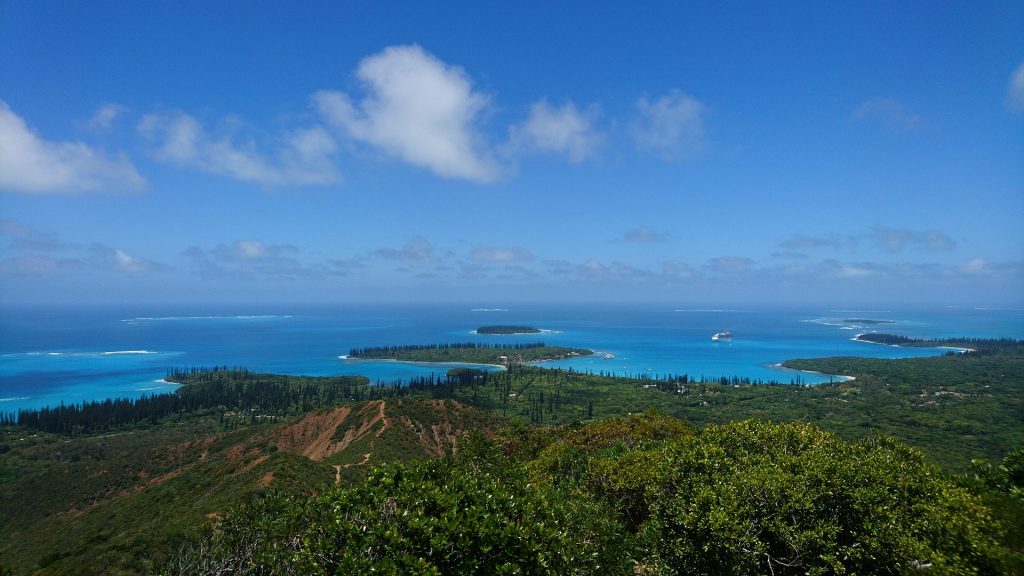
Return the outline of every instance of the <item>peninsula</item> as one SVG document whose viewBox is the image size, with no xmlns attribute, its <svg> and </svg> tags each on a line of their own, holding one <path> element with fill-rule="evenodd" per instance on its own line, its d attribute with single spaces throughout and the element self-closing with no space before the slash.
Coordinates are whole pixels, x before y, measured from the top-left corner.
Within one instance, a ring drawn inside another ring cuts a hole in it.
<svg viewBox="0 0 1024 576">
<path fill-rule="evenodd" d="M 348 357 L 356 359 L 383 359 L 414 362 L 448 362 L 507 365 L 510 360 L 517 362 L 537 362 L 563 359 L 571 357 L 592 355 L 594 351 L 587 349 L 556 346 L 548 346 L 541 342 L 535 343 L 496 345 L 473 343 L 461 343 L 426 345 L 414 345 L 356 348 L 349 351 Z"/>
</svg>

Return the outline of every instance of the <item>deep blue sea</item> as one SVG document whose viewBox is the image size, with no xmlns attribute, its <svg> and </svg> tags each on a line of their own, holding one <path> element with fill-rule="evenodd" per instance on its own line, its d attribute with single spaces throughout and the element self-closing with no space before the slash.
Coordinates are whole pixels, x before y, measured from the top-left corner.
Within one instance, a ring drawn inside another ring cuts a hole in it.
<svg viewBox="0 0 1024 576">
<path fill-rule="evenodd" d="M 362 374 L 374 380 L 393 381 L 447 369 L 407 363 L 364 361 L 344 359 L 350 348 L 377 345 L 464 342 L 534 342 L 591 348 L 600 354 L 549 364 L 578 370 L 629 375 L 741 376 L 757 380 L 812 383 L 826 382 L 831 377 L 784 370 L 775 365 L 790 358 L 854 355 L 889 358 L 941 354 L 946 350 L 901 348 L 850 341 L 858 332 L 877 331 L 916 337 L 1024 337 L 1024 309 L 955 307 L 928 309 L 806 309 L 751 307 L 712 309 L 664 306 L 514 305 L 479 308 L 456 305 L 292 307 L 60 308 L 10 308 L 0 311 L 0 412 L 116 397 L 130 397 L 171 391 L 175 387 L 160 381 L 169 368 L 226 365 L 277 373 L 319 375 Z M 474 334 L 475 327 L 491 324 L 524 324 L 546 330 L 540 335 L 487 336 Z M 713 333 L 728 329 L 735 335 L 731 342 L 711 342 Z M 888 324 L 865 324 L 864 319 L 892 321 Z"/>
</svg>

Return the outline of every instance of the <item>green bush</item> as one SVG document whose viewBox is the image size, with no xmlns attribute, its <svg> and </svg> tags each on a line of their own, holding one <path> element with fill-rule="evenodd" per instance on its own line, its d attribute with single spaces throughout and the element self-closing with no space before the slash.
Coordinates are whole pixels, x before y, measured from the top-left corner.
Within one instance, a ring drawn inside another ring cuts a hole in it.
<svg viewBox="0 0 1024 576">
<path fill-rule="evenodd" d="M 168 574 L 294 574 L 718 574 L 741 575 L 768 574 L 991 574 L 1012 571 L 999 544 L 1003 529 L 970 486 L 958 486 L 915 451 L 890 438 L 874 436 L 852 444 L 808 424 L 775 424 L 751 421 L 693 429 L 662 414 L 651 413 L 538 435 L 522 427 L 501 433 L 497 443 L 477 433 L 463 439 L 455 456 L 373 469 L 363 483 L 353 489 L 335 489 L 307 500 L 272 494 L 254 505 L 231 512 L 214 532 L 180 556 Z M 992 477 L 1008 478 L 1017 472 L 1017 459 L 1011 458 Z"/>
</svg>

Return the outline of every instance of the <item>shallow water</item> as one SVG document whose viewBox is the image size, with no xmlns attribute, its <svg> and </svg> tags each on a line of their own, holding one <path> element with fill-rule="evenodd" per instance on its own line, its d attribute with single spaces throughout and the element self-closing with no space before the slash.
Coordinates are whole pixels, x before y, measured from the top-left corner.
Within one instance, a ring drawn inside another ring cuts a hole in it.
<svg viewBox="0 0 1024 576">
<path fill-rule="evenodd" d="M 715 309 L 664 306 L 498 305 L 486 306 L 415 306 L 156 308 L 138 309 L 104 308 L 77 309 L 43 308 L 6 309 L 0 316 L 0 412 L 114 397 L 134 397 L 173 390 L 174 386 L 159 381 L 170 368 L 224 365 L 278 373 L 319 375 L 362 374 L 373 380 L 389 381 L 443 372 L 448 368 L 406 363 L 341 359 L 352 347 L 459 342 L 538 342 L 595 349 L 599 355 L 554 362 L 545 365 L 624 375 L 739 376 L 754 380 L 809 383 L 826 382 L 831 377 L 783 370 L 774 365 L 791 358 L 853 355 L 890 358 L 942 354 L 946 350 L 899 348 L 851 341 L 859 332 L 878 331 L 917 337 L 1024 337 L 1024 310 L 968 308 L 849 310 L 746 307 Z M 474 329 L 487 324 L 531 325 L 546 331 L 542 334 L 508 335 L 476 335 Z M 732 342 L 711 342 L 711 335 L 726 328 L 734 334 Z M 861 320 L 886 320 L 892 323 L 872 324 Z"/>
</svg>

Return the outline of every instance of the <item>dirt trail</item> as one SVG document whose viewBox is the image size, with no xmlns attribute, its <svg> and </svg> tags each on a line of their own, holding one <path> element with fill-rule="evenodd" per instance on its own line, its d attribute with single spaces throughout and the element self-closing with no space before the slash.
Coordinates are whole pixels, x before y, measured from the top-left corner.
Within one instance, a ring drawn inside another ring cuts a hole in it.
<svg viewBox="0 0 1024 576">
<path fill-rule="evenodd" d="M 338 468 L 343 468 L 347 469 L 353 466 L 364 466 L 368 464 L 372 456 L 372 452 L 364 453 L 361 461 L 356 463 L 350 463 L 339 466 Z"/>
</svg>

